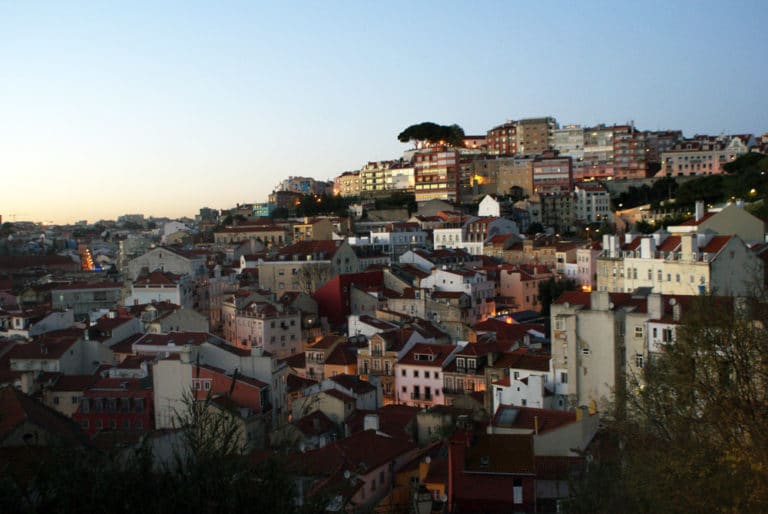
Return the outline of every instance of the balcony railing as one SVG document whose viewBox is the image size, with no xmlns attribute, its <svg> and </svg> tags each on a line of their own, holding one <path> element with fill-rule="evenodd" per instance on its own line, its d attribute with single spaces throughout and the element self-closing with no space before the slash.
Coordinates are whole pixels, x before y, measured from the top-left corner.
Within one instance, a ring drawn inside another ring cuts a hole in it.
<svg viewBox="0 0 768 514">
<path fill-rule="evenodd" d="M 453 388 L 443 387 L 442 390 L 443 393 L 449 395 L 462 395 L 474 393 L 476 391 L 464 388 Z"/>
<path fill-rule="evenodd" d="M 458 367 L 457 365 L 456 369 L 456 373 L 462 374 L 473 375 L 478 375 L 483 373 L 482 370 L 476 368 L 462 367 Z"/>
</svg>

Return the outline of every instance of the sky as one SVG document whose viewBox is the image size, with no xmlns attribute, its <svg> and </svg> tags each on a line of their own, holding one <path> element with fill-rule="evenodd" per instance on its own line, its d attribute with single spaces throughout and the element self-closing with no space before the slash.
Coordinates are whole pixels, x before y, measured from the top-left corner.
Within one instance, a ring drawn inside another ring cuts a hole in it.
<svg viewBox="0 0 768 514">
<path fill-rule="evenodd" d="M 560 124 L 633 123 L 640 129 L 681 129 L 685 134 L 768 133 L 768 67 L 764 62 L 768 39 L 768 3 L 764 1 L 525 2 L 521 1 L 321 2 L 126 2 L 0 1 L 0 213 L 4 221 L 23 220 L 64 223 L 85 219 L 92 222 L 131 213 L 168 217 L 194 216 L 201 207 L 230 208 L 237 203 L 263 202 L 279 181 L 291 175 L 328 179 L 370 161 L 397 158 L 407 147 L 395 138 L 406 126 L 425 121 L 461 125 L 467 134 L 481 134 L 506 120 L 537 116 L 554 116 Z"/>
</svg>

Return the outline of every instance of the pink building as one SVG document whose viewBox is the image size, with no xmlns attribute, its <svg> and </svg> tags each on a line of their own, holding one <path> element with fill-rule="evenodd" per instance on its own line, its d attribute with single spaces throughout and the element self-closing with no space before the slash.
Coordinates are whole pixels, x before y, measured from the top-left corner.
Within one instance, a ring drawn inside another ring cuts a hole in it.
<svg viewBox="0 0 768 514">
<path fill-rule="evenodd" d="M 514 311 L 533 310 L 541 310 L 541 305 L 539 295 L 539 286 L 540 282 L 548 280 L 554 276 L 550 269 L 542 265 L 504 265 L 499 274 L 499 294 L 506 299 L 507 304 L 515 306 Z"/>
<path fill-rule="evenodd" d="M 395 387 L 397 403 L 420 407 L 427 407 L 446 404 L 445 398 L 442 393 L 443 381 L 443 369 L 453 360 L 455 353 L 462 347 L 452 345 L 440 344 L 418 343 L 395 364 Z"/>
<path fill-rule="evenodd" d="M 246 376 L 240 373 L 229 375 L 222 369 L 206 365 L 196 365 L 191 366 L 192 376 L 192 387 L 195 392 L 197 399 L 203 399 L 209 394 L 214 396 L 222 394 L 227 395 L 239 405 L 249 408 L 252 412 L 257 413 L 265 412 L 270 409 L 269 390 L 269 385 L 254 378 Z"/>
</svg>

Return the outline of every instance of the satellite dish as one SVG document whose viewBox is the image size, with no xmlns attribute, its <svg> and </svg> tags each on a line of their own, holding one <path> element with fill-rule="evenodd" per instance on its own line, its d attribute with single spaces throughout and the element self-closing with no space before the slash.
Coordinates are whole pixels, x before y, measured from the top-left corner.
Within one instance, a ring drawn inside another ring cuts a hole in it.
<svg viewBox="0 0 768 514">
<path fill-rule="evenodd" d="M 673 306 L 677 303 L 675 298 L 671 298 L 669 301 L 669 304 Z"/>
<path fill-rule="evenodd" d="M 446 503 L 448 498 L 447 496 L 444 492 L 440 497 L 441 502 L 445 503 L 445 501 Z"/>
<path fill-rule="evenodd" d="M 428 455 L 425 459 L 425 463 L 429 464 L 430 462 L 431 464 L 431 457 L 429 456 Z"/>
<path fill-rule="evenodd" d="M 351 475 L 350 471 L 349 470 L 345 470 L 344 473 L 344 477 L 345 479 L 349 479 Z"/>
</svg>

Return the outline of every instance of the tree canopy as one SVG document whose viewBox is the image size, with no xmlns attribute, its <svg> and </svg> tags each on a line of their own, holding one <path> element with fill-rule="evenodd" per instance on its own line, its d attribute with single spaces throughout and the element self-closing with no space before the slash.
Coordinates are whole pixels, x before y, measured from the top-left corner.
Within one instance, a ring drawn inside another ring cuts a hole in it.
<svg viewBox="0 0 768 514">
<path fill-rule="evenodd" d="M 608 421 L 608 434 L 613 444 L 613 454 L 594 463 L 580 482 L 570 512 L 768 512 L 768 392 L 765 387 L 768 377 L 768 328 L 765 324 L 767 304 L 754 298 L 747 301 L 701 296 L 687 311 L 672 343 L 668 343 L 646 363 L 641 376 L 627 376 L 627 388 L 617 395 L 614 419 Z"/>
<path fill-rule="evenodd" d="M 410 141 L 432 143 L 443 142 L 451 146 L 459 147 L 463 146 L 463 142 L 465 135 L 464 131 L 458 124 L 448 125 L 441 125 L 431 122 L 423 122 L 408 127 L 398 135 L 398 141 L 405 143 Z"/>
</svg>

